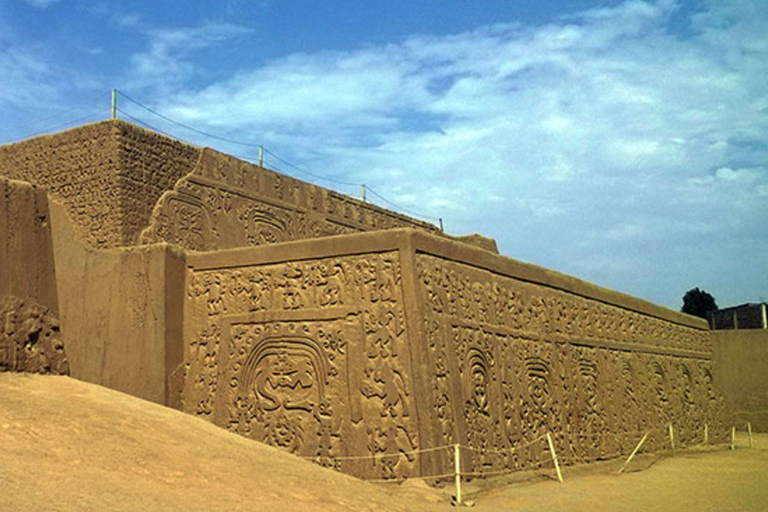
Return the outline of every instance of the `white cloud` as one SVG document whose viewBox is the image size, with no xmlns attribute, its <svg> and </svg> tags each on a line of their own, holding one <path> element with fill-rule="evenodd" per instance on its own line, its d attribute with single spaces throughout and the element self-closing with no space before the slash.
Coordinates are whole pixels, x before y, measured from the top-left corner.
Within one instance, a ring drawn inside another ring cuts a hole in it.
<svg viewBox="0 0 768 512">
<path fill-rule="evenodd" d="M 133 28 L 144 34 L 148 39 L 148 50 L 130 56 L 130 72 L 126 87 L 132 89 L 153 88 L 160 94 L 169 94 L 180 85 L 193 78 L 200 67 L 194 63 L 193 58 L 196 51 L 215 46 L 223 42 L 248 32 L 249 29 L 229 23 L 207 23 L 200 26 L 168 29 L 154 29 L 145 27 L 141 22 L 141 18 L 134 14 L 112 14 L 111 19 L 116 23 L 126 28 Z"/>
</svg>

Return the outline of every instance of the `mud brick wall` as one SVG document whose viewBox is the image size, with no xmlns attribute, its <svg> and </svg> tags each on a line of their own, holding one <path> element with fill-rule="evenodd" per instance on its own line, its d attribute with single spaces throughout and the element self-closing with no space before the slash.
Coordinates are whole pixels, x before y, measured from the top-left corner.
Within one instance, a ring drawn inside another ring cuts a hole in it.
<svg viewBox="0 0 768 512">
<path fill-rule="evenodd" d="M 150 222 L 141 239 L 147 243 L 163 241 L 179 245 L 190 250 L 203 251 L 238 247 L 257 246 L 288 241 L 373 230 L 410 227 L 438 233 L 434 226 L 337 193 L 257 166 L 205 147 L 193 172 L 181 180 L 158 202 Z"/>
<path fill-rule="evenodd" d="M 120 189 L 119 202 L 122 217 L 120 223 L 122 245 L 134 245 L 138 243 L 140 233 L 149 223 L 150 217 L 155 205 L 162 195 L 173 187 L 178 180 L 192 172 L 202 153 L 202 149 L 135 126 L 125 122 L 116 122 L 115 126 L 120 144 L 118 156 L 119 160 L 119 178 L 118 182 Z"/>
<path fill-rule="evenodd" d="M 477 473 L 535 467 L 550 456 L 542 443 L 510 454 L 502 453 L 551 432 L 562 463 L 590 462 L 629 452 L 645 431 L 652 430 L 648 449 L 667 448 L 666 426 L 672 422 L 679 445 L 702 443 L 704 423 L 723 437 L 722 404 L 713 385 L 712 344 L 709 332 L 697 326 L 673 322 L 580 295 L 579 290 L 567 291 L 500 274 L 484 268 L 429 254 L 418 254 L 416 266 L 421 290 L 428 368 L 432 390 L 428 395 L 435 430 L 430 433 L 434 445 L 458 443 L 472 447 L 465 458 L 465 471 Z M 443 470 L 450 469 L 451 460 L 443 460 Z"/>
<path fill-rule="evenodd" d="M 375 456 L 413 450 L 419 446 L 417 407 L 411 380 L 413 374 L 398 251 L 389 251 L 285 261 L 287 253 L 248 253 L 235 267 L 222 261 L 215 253 L 193 260 L 193 267 L 188 275 L 184 364 L 180 369 L 184 383 L 180 408 L 240 434 L 313 459 L 323 465 L 357 475 L 377 478 L 400 477 L 418 473 L 417 460 L 399 457 L 380 459 Z M 366 460 L 341 460 L 344 456 L 370 454 Z M 255 259 L 284 261 L 256 265 Z M 297 250 L 306 255 L 306 246 Z"/>
<path fill-rule="evenodd" d="M 134 245 L 141 230 L 145 227 L 155 203 L 163 192 L 171 188 L 178 179 L 192 170 L 201 150 L 121 121 L 115 120 L 83 126 L 52 135 L 42 136 L 18 143 L 0 146 L 0 176 L 29 182 L 41 187 L 54 199 L 64 204 L 75 225 L 77 236 L 92 247 L 102 248 Z"/>
<path fill-rule="evenodd" d="M 724 396 L 732 422 L 740 430 L 744 430 L 746 422 L 751 422 L 753 430 L 760 432 L 768 432 L 768 349 L 768 330 L 757 329 L 745 330 L 718 330 L 713 332 L 714 344 L 714 359 L 716 366 L 715 381 Z"/>
<path fill-rule="evenodd" d="M 565 464 L 609 458 L 631 450 L 645 431 L 650 430 L 649 449 L 665 448 L 667 425 L 673 423 L 680 446 L 702 442 L 704 421 L 708 423 L 711 439 L 725 436 L 721 400 L 713 385 L 711 340 L 704 322 L 556 273 L 413 230 L 393 230 L 189 256 L 183 362 L 178 371 L 182 378 L 181 408 L 245 436 L 280 447 L 338 469 L 370 479 L 451 473 L 453 460 L 449 449 L 413 457 L 412 451 L 457 443 L 473 448 L 464 458 L 464 471 L 477 473 L 536 467 L 549 456 L 544 442 L 508 455 L 499 453 L 550 432 Z M 345 457 L 370 456 L 364 464 Z"/>
<path fill-rule="evenodd" d="M 0 296 L 6 295 L 31 299 L 51 310 L 55 316 L 58 310 L 56 279 L 49 207 L 47 197 L 43 190 L 32 186 L 28 183 L 0 178 Z"/>
<path fill-rule="evenodd" d="M 10 178 L 29 182 L 42 188 L 54 199 L 66 205 L 77 226 L 77 234 L 93 246 L 106 246 L 119 244 L 121 240 L 119 221 L 120 213 L 119 196 L 120 190 L 118 179 L 120 162 L 118 157 L 119 141 L 115 125 L 108 123 L 100 123 L 69 130 L 58 134 L 39 137 L 15 144 L 0 146 L 0 175 Z"/>
<path fill-rule="evenodd" d="M 125 247 L 142 243 L 169 242 L 190 250 L 210 250 L 257 245 L 371 230 L 410 227 L 438 232 L 435 226 L 260 167 L 210 149 L 192 146 L 119 120 L 109 120 L 0 147 L 0 176 L 26 181 L 39 186 L 64 205 L 73 221 L 78 237 L 94 248 Z"/>
</svg>

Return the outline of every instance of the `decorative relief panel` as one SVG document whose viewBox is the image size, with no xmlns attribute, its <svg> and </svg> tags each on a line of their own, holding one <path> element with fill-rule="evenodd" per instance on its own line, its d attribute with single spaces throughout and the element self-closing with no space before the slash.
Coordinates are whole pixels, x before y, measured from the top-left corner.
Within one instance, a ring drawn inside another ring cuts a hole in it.
<svg viewBox="0 0 768 512">
<path fill-rule="evenodd" d="M 424 255 L 417 255 L 417 272 L 426 313 L 424 322 L 430 371 L 432 416 L 434 437 L 432 444 L 465 443 L 472 447 L 466 470 L 476 472 L 533 467 L 548 459 L 545 443 L 524 445 L 550 431 L 564 463 L 586 462 L 612 457 L 632 449 L 644 430 L 655 429 L 649 440 L 649 447 L 657 449 L 667 446 L 666 426 L 673 423 L 679 443 L 701 442 L 704 421 L 709 423 L 711 436 L 721 417 L 722 404 L 713 391 L 711 380 L 711 343 L 708 333 L 545 287 L 508 278 L 462 264 Z M 444 470 L 450 469 L 450 461 L 446 460 Z"/>
<path fill-rule="evenodd" d="M 414 227 L 437 233 L 437 228 L 429 224 L 378 208 L 337 193 L 259 167 L 205 148 L 194 171 L 177 182 L 173 190 L 164 194 L 155 207 L 149 225 L 142 233 L 140 239 L 143 244 L 164 241 L 192 250 L 212 250 L 237 247 L 256 246 L 286 241 L 398 227 Z"/>
<path fill-rule="evenodd" d="M 410 352 L 402 296 L 400 266 L 396 252 L 264 265 L 244 263 L 233 268 L 210 270 L 191 270 L 188 281 L 188 323 L 182 408 L 212 421 L 242 435 L 283 448 L 333 468 L 375 478 L 399 478 L 417 473 L 419 465 L 411 452 L 419 446 Z M 370 454 L 363 460 L 349 460 L 344 457 Z"/>
</svg>

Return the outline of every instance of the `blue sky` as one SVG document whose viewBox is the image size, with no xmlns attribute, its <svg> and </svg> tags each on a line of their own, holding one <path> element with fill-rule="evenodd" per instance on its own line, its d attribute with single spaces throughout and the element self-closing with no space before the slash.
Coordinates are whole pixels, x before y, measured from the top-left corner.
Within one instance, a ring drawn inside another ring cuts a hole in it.
<svg viewBox="0 0 768 512">
<path fill-rule="evenodd" d="M 679 310 L 683 292 L 698 285 L 714 295 L 721 306 L 768 299 L 768 3 L 763 0 L 690 1 L 472 1 L 220 1 L 92 3 L 69 0 L 0 0 L 0 144 L 108 116 L 112 87 L 169 118 L 223 138 L 263 145 L 273 154 L 324 179 L 308 176 L 267 154 L 268 166 L 351 195 L 359 195 L 361 182 L 402 209 L 443 221 L 450 234 L 481 233 L 496 238 L 503 254 L 557 270 Z M 174 125 L 120 96 L 121 118 L 132 118 L 196 144 L 210 146 L 251 160 L 257 156 L 255 147 L 212 139 Z"/>
</svg>

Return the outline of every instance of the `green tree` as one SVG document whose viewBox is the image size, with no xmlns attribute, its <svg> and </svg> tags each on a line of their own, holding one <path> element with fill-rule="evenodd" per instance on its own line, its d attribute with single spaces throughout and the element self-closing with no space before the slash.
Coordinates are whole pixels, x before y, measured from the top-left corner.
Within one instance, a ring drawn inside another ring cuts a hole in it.
<svg viewBox="0 0 768 512">
<path fill-rule="evenodd" d="M 683 305 L 681 311 L 685 313 L 707 319 L 708 313 L 716 311 L 718 307 L 713 296 L 704 290 L 701 290 L 697 287 L 686 292 L 683 298 Z"/>
</svg>

